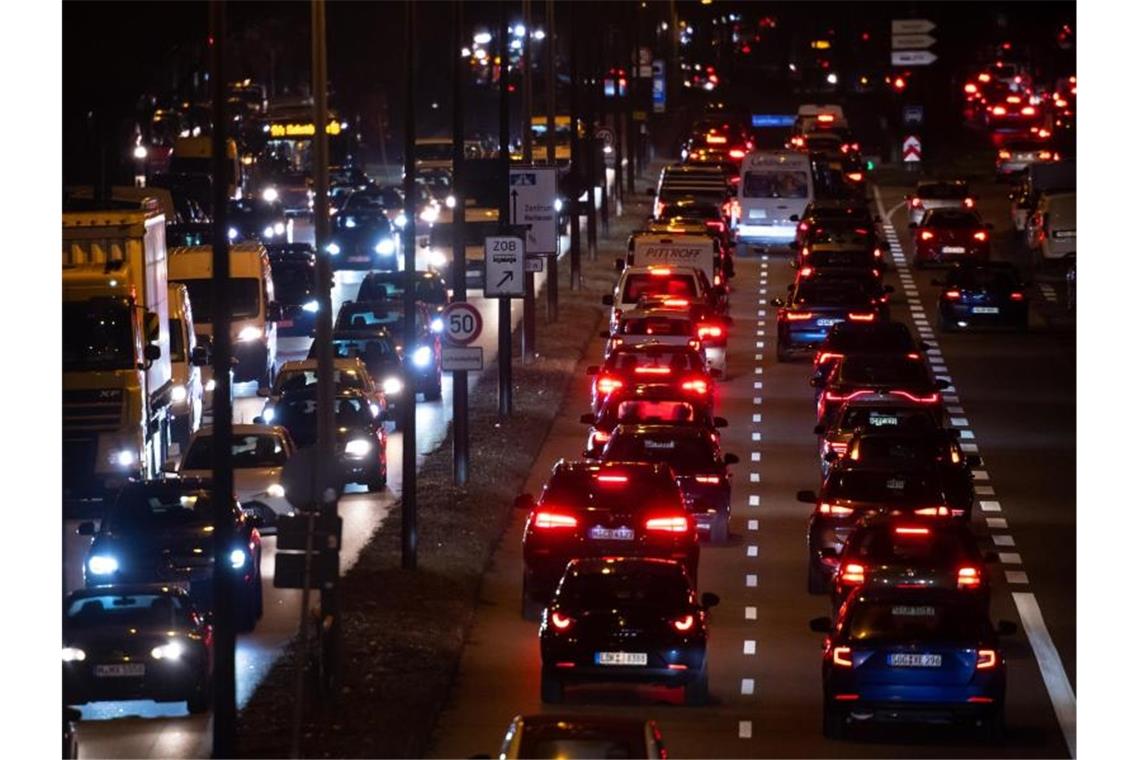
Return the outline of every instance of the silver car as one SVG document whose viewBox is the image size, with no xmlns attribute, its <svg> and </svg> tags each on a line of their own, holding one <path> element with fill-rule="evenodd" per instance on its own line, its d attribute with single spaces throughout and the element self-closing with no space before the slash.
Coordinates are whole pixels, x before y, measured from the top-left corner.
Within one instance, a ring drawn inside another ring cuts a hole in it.
<svg viewBox="0 0 1140 760">
<path fill-rule="evenodd" d="M 974 209 L 977 200 L 970 193 L 968 184 L 962 180 L 951 181 L 920 181 L 917 185 L 914 193 L 905 197 L 907 205 L 910 223 L 919 224 L 927 210 L 935 208 L 955 208 Z"/>
</svg>

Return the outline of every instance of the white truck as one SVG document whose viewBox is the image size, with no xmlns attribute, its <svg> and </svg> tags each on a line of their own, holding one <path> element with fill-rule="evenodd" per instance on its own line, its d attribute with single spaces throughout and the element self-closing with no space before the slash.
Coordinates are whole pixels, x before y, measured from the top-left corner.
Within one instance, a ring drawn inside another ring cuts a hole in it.
<svg viewBox="0 0 1140 760">
<path fill-rule="evenodd" d="M 636 233 L 630 238 L 627 264 L 631 266 L 680 266 L 691 267 L 702 270 L 710 282 L 720 282 L 719 275 L 717 242 L 707 235 L 650 234 Z"/>
<path fill-rule="evenodd" d="M 166 252 L 164 218 L 156 203 L 147 203 L 142 210 L 114 210 L 64 213 L 62 223 L 63 285 L 63 479 L 65 502 L 101 500 L 131 477 L 157 477 L 169 450 L 173 386 L 170 350 Z"/>
</svg>

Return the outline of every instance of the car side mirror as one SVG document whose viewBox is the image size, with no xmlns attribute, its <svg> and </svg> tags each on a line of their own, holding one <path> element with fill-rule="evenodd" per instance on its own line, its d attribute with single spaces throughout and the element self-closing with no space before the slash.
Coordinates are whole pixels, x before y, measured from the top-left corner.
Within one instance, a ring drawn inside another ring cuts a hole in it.
<svg viewBox="0 0 1140 760">
<path fill-rule="evenodd" d="M 815 492 L 810 490 L 801 490 L 797 491 L 796 498 L 798 502 L 814 504 L 818 501 Z"/>
<path fill-rule="evenodd" d="M 267 321 L 274 322 L 280 321 L 283 318 L 281 305 L 274 301 L 268 304 L 266 317 Z"/>
<path fill-rule="evenodd" d="M 827 452 L 824 456 L 824 460 L 830 463 L 832 463 L 838 460 L 839 456 L 837 452 L 833 450 Z"/>
<path fill-rule="evenodd" d="M 826 432 L 826 427 L 822 424 L 817 424 L 813 429 L 813 433 L 818 436 L 823 436 Z"/>
<path fill-rule="evenodd" d="M 625 260 L 621 258 L 617 258 L 619 259 L 615 259 L 614 267 L 617 272 L 622 272 L 625 267 Z"/>
<path fill-rule="evenodd" d="M 263 416 L 258 415 L 253 418 L 252 423 L 258 425 L 265 425 L 266 422 Z"/>
<path fill-rule="evenodd" d="M 1013 622 L 1005 620 L 998 621 L 996 628 L 996 634 L 1000 637 L 1007 637 L 1015 635 L 1018 631 L 1018 626 Z"/>
<path fill-rule="evenodd" d="M 614 298 L 612 294 L 608 294 L 603 296 L 602 295 L 601 303 L 606 306 L 614 306 Z"/>
<path fill-rule="evenodd" d="M 517 496 L 514 500 L 513 504 L 515 509 L 525 509 L 529 510 L 534 508 L 535 504 L 533 496 L 528 493 L 524 493 Z"/>
<path fill-rule="evenodd" d="M 271 388 L 259 388 L 257 391 L 257 395 L 260 397 L 266 398 L 271 395 Z"/>
<path fill-rule="evenodd" d="M 79 524 L 76 531 L 78 535 L 85 536 L 95 536 L 95 523 L 91 521 L 86 521 Z"/>
<path fill-rule="evenodd" d="M 728 453 L 724 455 L 723 461 L 725 465 L 734 465 L 739 463 L 740 461 L 739 457 L 733 453 Z"/>
<path fill-rule="evenodd" d="M 945 380 L 938 379 L 940 380 L 936 380 L 936 385 L 940 390 L 944 390 L 950 387 L 950 383 Z"/>
<path fill-rule="evenodd" d="M 794 214 L 789 217 L 789 221 L 796 222 L 798 222 L 800 219 L 799 215 L 795 214 Z"/>
<path fill-rule="evenodd" d="M 705 592 L 701 594 L 700 600 L 701 606 L 707 609 L 717 606 L 720 602 L 720 598 L 717 594 L 710 592 Z"/>
<path fill-rule="evenodd" d="M 149 362 L 157 361 L 161 356 L 161 347 L 151 342 L 144 347 L 144 358 Z"/>
<path fill-rule="evenodd" d="M 589 376 L 597 375 L 601 368 L 597 365 L 589 365 L 586 370 L 586 374 Z"/>
<path fill-rule="evenodd" d="M 810 630 L 817 633 L 829 634 L 832 629 L 832 620 L 828 617 L 818 617 L 810 620 L 809 623 Z"/>
<path fill-rule="evenodd" d="M 966 466 L 972 468 L 976 467 L 980 467 L 982 463 L 980 456 L 974 454 L 970 454 L 965 457 L 965 462 Z"/>
<path fill-rule="evenodd" d="M 209 363 L 209 352 L 206 346 L 198 345 L 192 349 L 190 357 L 192 365 L 198 367 L 207 366 Z"/>
<path fill-rule="evenodd" d="M 784 303 L 782 299 L 778 298 L 774 298 L 770 300 L 770 305 L 774 307 L 783 307 Z"/>
<path fill-rule="evenodd" d="M 727 427 L 728 423 L 727 419 L 722 417 L 714 417 L 714 427 L 719 428 Z"/>
<path fill-rule="evenodd" d="M 586 413 L 581 415 L 579 419 L 581 424 L 593 425 L 596 420 L 594 415 Z"/>
</svg>

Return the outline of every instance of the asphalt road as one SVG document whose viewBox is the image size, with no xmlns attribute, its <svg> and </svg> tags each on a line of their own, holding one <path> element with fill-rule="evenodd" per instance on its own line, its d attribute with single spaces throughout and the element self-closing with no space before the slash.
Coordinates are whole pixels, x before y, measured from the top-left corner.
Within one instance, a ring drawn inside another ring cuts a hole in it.
<svg viewBox="0 0 1140 760">
<path fill-rule="evenodd" d="M 988 745 L 966 731 L 908 727 L 865 731 L 842 743 L 825 740 L 821 734 L 820 635 L 808 631 L 808 619 L 830 613 L 827 597 L 809 596 L 806 590 L 806 528 L 811 506 L 795 502 L 795 491 L 819 486 L 819 473 L 807 360 L 778 364 L 775 359 L 775 311 L 767 301 L 783 293 L 793 274 L 784 251 L 737 257 L 727 375 L 718 385 L 720 412 L 731 424 L 722 432 L 724 449 L 742 458 L 734 469 L 732 538 L 728 546 L 703 548 L 700 567 L 701 590 L 717 592 L 723 601 L 711 612 L 710 705 L 699 708 L 682 707 L 679 690 L 598 686 L 567 690 L 567 704 L 551 709 L 540 704 L 537 626 L 519 616 L 523 514 L 517 514 L 493 559 L 447 709 L 441 716 L 431 755 L 440 758 L 495 752 L 513 714 L 547 712 L 618 714 L 657 719 L 673 757 L 993 757 L 1067 757 L 1075 748 L 1075 704 L 1071 701 L 1075 670 L 1075 338 L 1059 304 L 1037 286 L 1033 292 L 1034 319 L 1029 334 L 940 335 L 934 326 L 932 273 L 913 274 L 907 262 L 911 248 L 904 214 L 894 216 L 892 315 L 918 329 L 935 349 L 928 355 L 936 373 L 954 384 L 946 393 L 966 445 L 977 446 L 984 462 L 975 474 L 980 503 L 973 522 L 983 548 L 1000 551 L 1002 562 L 994 567 L 993 619 L 1019 623 L 1019 633 L 1009 640 L 1008 734 L 1000 746 Z M 582 373 L 538 457 L 526 489 L 536 494 L 559 457 L 578 458 L 586 431 L 577 418 L 589 408 L 586 366 L 600 356 L 602 341 L 597 339 L 581 362 Z M 1007 247 L 1009 223 L 1004 186 L 979 186 L 982 213 L 995 224 L 996 258 L 1020 259 Z M 884 211 L 900 203 L 905 188 L 882 188 Z"/>
</svg>

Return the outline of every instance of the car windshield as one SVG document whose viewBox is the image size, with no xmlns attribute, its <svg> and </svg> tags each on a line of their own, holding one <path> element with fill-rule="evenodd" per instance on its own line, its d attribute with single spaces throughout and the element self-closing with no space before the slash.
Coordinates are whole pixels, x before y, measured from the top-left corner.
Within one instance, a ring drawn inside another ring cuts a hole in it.
<svg viewBox="0 0 1140 760">
<path fill-rule="evenodd" d="M 653 316 L 646 317 L 635 317 L 621 320 L 619 329 L 619 333 L 629 335 L 685 336 L 692 335 L 691 322 L 687 319 L 672 318 Z"/>
<path fill-rule="evenodd" d="M 663 275 L 644 273 L 630 274 L 626 279 L 623 294 L 621 299 L 623 303 L 636 303 L 642 296 L 654 296 L 658 295 L 697 298 L 697 291 L 695 281 L 691 275 Z"/>
<path fill-rule="evenodd" d="M 607 609 L 635 606 L 645 606 L 663 608 L 667 611 L 685 607 L 689 600 L 690 588 L 681 566 L 674 564 L 656 563 L 614 562 L 597 569 L 572 569 L 568 571 L 556 594 L 556 601 L 567 606 L 582 608 Z"/>
<path fill-rule="evenodd" d="M 282 369 L 278 374 L 274 390 L 276 395 L 317 386 L 317 371 L 316 366 L 304 369 L 292 368 Z M 356 389 L 365 390 L 365 380 L 362 374 L 354 369 L 334 368 L 336 389 Z"/>
<path fill-rule="evenodd" d="M 925 600 L 910 600 L 865 602 L 860 599 L 855 601 L 847 620 L 847 629 L 851 641 L 862 643 L 891 643 L 910 640 L 928 641 L 951 640 L 975 640 L 988 634 L 989 624 L 982 607 L 965 601 L 950 603 Z"/>
<path fill-rule="evenodd" d="M 302 431 L 301 435 L 294 435 L 300 444 L 312 442 L 304 433 L 307 429 L 315 435 L 317 398 L 307 394 L 303 396 L 284 397 L 275 408 L 274 424 L 281 424 L 292 432 L 295 428 Z M 369 403 L 365 399 L 357 397 L 342 397 L 335 400 L 336 425 L 344 427 L 370 427 L 374 421 Z"/>
<path fill-rule="evenodd" d="M 927 384 L 929 379 L 924 363 L 911 360 L 895 360 L 894 356 L 875 361 L 843 361 L 841 369 L 841 381 L 858 384 L 889 384 L 893 383 L 906 385 Z"/>
<path fill-rule="evenodd" d="M 965 184 L 951 183 L 933 183 L 921 185 L 917 188 L 917 197 L 921 199 L 942 200 L 960 200 L 968 196 L 968 188 Z"/>
<path fill-rule="evenodd" d="M 283 466 L 288 457 L 284 442 L 279 435 L 272 434 L 234 434 L 231 449 L 231 460 L 235 468 L 240 469 Z M 186 454 L 182 466 L 182 470 L 210 470 L 213 466 L 214 444 L 212 435 L 197 435 Z"/>
<path fill-rule="evenodd" d="M 536 726 L 529 722 L 525 723 L 517 756 L 537 760 L 560 760 L 566 758 L 635 758 L 646 756 L 644 730 L 640 728 L 617 731 L 608 726 L 600 728 L 582 724 L 559 721 L 554 724 L 541 724 Z"/>
<path fill-rule="evenodd" d="M 976 212 L 951 209 L 945 210 L 931 210 L 923 226 L 950 229 L 962 229 L 977 228 L 982 226 L 982 221 Z"/>
<path fill-rule="evenodd" d="M 108 298 L 83 301 L 64 301 L 63 306 L 63 346 L 62 359 L 64 371 L 105 371 L 133 369 L 136 362 L 134 354 L 134 333 L 130 307 L 126 299 Z"/>
<path fill-rule="evenodd" d="M 834 472 L 826 482 L 826 499 L 837 499 L 861 502 L 871 502 L 886 505 L 916 508 L 934 506 L 942 503 L 942 495 L 932 476 L 924 472 L 908 471 L 891 471 L 851 469 Z"/>
<path fill-rule="evenodd" d="M 373 365 L 377 362 L 391 359 L 397 356 L 396 350 L 391 338 L 386 336 L 381 336 L 364 338 L 336 338 L 332 341 L 334 358 L 346 359 L 359 358 L 367 365 Z"/>
<path fill-rule="evenodd" d="M 664 351 L 659 350 L 651 351 L 623 351 L 612 354 L 607 364 L 608 368 L 633 374 L 640 374 L 636 371 L 640 368 L 648 381 L 656 377 L 666 377 L 671 374 L 689 371 L 704 371 L 704 364 L 697 352 L 690 350 Z"/>
<path fill-rule="evenodd" d="M 746 198 L 776 198 L 803 199 L 808 197 L 809 178 L 807 173 L 803 171 L 772 170 L 745 172 L 742 195 Z"/>
<path fill-rule="evenodd" d="M 718 465 L 715 453 L 715 448 L 705 435 L 680 438 L 666 432 L 653 434 L 625 433 L 615 435 L 606 445 L 602 454 L 602 461 L 644 461 L 669 463 L 676 474 L 687 474 L 697 472 L 706 472 Z"/>
<path fill-rule="evenodd" d="M 900 525 L 892 523 L 872 527 L 856 533 L 849 541 L 845 549 L 845 554 L 885 563 L 915 563 L 940 566 L 954 562 L 963 554 L 961 543 L 956 532 L 923 525 Z"/>
<path fill-rule="evenodd" d="M 357 298 L 360 301 L 399 299 L 403 297 L 405 277 L 403 273 L 373 273 L 362 282 Z M 417 274 L 415 281 L 416 300 L 435 305 L 446 305 L 448 296 L 446 285 L 442 278 L 433 275 Z"/>
<path fill-rule="evenodd" d="M 310 261 L 276 261 L 271 264 L 271 271 L 276 299 L 285 304 L 304 304 L 315 297 L 316 283 L 315 266 Z"/>
<path fill-rule="evenodd" d="M 255 278 L 230 278 L 231 317 L 244 318 L 257 316 L 260 309 L 261 281 Z M 187 286 L 196 323 L 212 323 L 213 289 L 213 282 L 211 278 L 193 278 L 195 279 L 177 280 Z"/>
<path fill-rule="evenodd" d="M 123 595 L 109 593 L 97 596 L 81 596 L 70 601 L 65 611 L 65 625 L 68 629 L 77 630 L 105 627 L 144 629 L 172 629 L 184 626 L 188 621 L 189 611 L 178 597 L 166 594 L 152 593 Z"/>
<path fill-rule="evenodd" d="M 165 529 L 213 523 L 213 510 L 209 492 L 171 485 L 162 487 L 146 486 L 124 488 L 101 525 L 101 530 L 105 532 L 147 532 Z"/>
<path fill-rule="evenodd" d="M 869 352 L 900 353 L 914 351 L 915 346 L 909 331 L 899 323 L 886 323 L 869 328 L 853 323 L 844 323 L 839 327 L 835 328 L 827 341 L 826 348 L 852 352 Z"/>
</svg>

